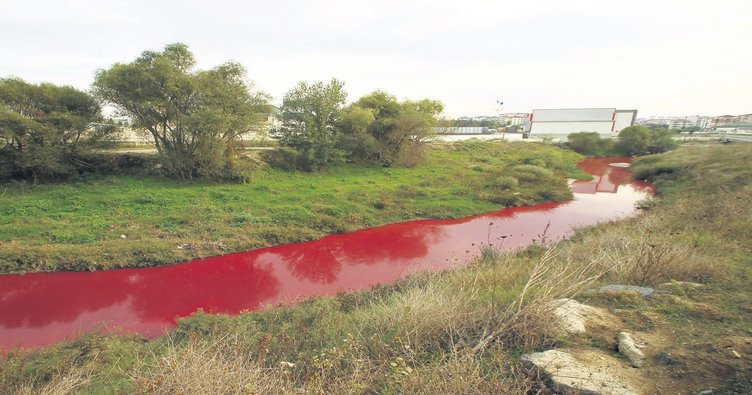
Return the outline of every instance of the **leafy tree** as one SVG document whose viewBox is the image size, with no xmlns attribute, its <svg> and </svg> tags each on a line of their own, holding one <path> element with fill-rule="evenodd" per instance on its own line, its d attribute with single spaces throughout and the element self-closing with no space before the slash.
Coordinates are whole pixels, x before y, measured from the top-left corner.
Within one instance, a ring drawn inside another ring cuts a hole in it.
<svg viewBox="0 0 752 395">
<path fill-rule="evenodd" d="M 437 122 L 437 117 L 443 110 L 443 105 L 437 101 L 426 99 L 418 101 L 408 101 L 398 102 L 395 97 L 382 91 L 377 91 L 359 99 L 352 107 L 368 111 L 372 114 L 373 119 L 365 130 L 375 144 L 368 154 L 370 159 L 374 159 L 387 166 L 396 165 L 413 165 L 421 159 L 426 144 L 433 136 L 432 128 Z M 345 127 L 344 135 L 362 135 L 363 131 Z"/>
<path fill-rule="evenodd" d="M 0 177 L 19 176 L 32 178 L 35 184 L 40 177 L 47 178 L 66 175 L 80 167 L 88 165 L 81 157 L 93 148 L 105 146 L 115 130 L 112 126 L 101 123 L 100 106 L 91 95 L 68 86 L 57 86 L 49 83 L 31 84 L 19 79 L 0 79 Z"/>
<path fill-rule="evenodd" d="M 568 134 L 568 144 L 574 151 L 584 155 L 605 155 L 609 153 L 613 147 L 613 141 L 610 139 L 604 139 L 596 132 L 580 132 L 576 133 Z"/>
<path fill-rule="evenodd" d="M 349 158 L 354 161 L 372 160 L 376 159 L 379 147 L 378 143 L 374 137 L 368 131 L 369 126 L 374 122 L 375 118 L 374 114 L 372 110 L 355 105 L 351 105 L 343 110 L 339 124 L 340 133 L 338 147 L 348 153 Z"/>
<path fill-rule="evenodd" d="M 283 146 L 290 147 L 296 150 L 300 156 L 299 160 L 306 170 L 315 170 L 327 164 L 342 161 L 345 157 L 345 151 L 338 148 L 339 136 L 339 130 L 338 125 L 347 94 L 344 90 L 344 84 L 333 78 L 329 83 L 317 82 L 313 83 L 301 82 L 284 96 L 281 112 L 282 124 L 273 134 Z"/>
<path fill-rule="evenodd" d="M 677 143 L 673 139 L 670 131 L 666 129 L 649 129 L 643 126 L 629 126 L 619 133 L 619 137 L 614 147 L 616 151 L 628 155 L 643 155 L 664 152 L 676 147 Z"/>
<path fill-rule="evenodd" d="M 668 151 L 676 148 L 679 144 L 673 138 L 673 133 L 667 129 L 664 128 L 652 130 L 652 139 L 650 149 L 650 153 L 659 153 Z"/>
<path fill-rule="evenodd" d="M 615 145 L 615 149 L 622 154 L 631 155 L 642 155 L 650 153 L 649 148 L 652 137 L 651 130 L 643 126 L 631 126 L 620 131 L 618 139 Z"/>
<path fill-rule="evenodd" d="M 102 70 L 97 73 L 94 85 L 96 93 L 106 101 L 113 104 L 125 115 L 130 116 L 134 128 L 148 131 L 153 138 L 163 164 L 169 173 L 184 178 L 199 176 L 224 175 L 231 170 L 235 157 L 234 148 L 242 135 L 259 128 L 263 121 L 263 114 L 268 112 L 268 95 L 252 91 L 244 69 L 240 64 L 228 62 L 209 70 L 194 70 L 196 60 L 185 44 L 170 44 L 161 52 L 145 51 L 132 63 L 117 63 L 107 70 Z"/>
</svg>

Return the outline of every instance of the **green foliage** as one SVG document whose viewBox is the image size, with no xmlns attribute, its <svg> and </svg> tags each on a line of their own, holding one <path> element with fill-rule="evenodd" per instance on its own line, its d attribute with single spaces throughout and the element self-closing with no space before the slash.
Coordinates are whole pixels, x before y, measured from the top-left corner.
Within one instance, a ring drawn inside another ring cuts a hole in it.
<svg viewBox="0 0 752 395">
<path fill-rule="evenodd" d="M 302 82 L 285 96 L 282 108 L 282 126 L 274 132 L 281 144 L 295 150 L 266 155 L 267 159 L 277 167 L 310 170 L 319 169 L 327 165 L 348 160 L 359 163 L 378 162 L 385 166 L 414 166 L 423 160 L 427 144 L 433 135 L 432 128 L 437 122 L 436 116 L 444 109 L 440 102 L 426 99 L 418 101 L 399 101 L 393 96 L 381 91 L 377 91 L 361 98 L 350 106 L 343 108 L 346 97 L 341 81 L 333 80 L 325 85 L 321 82 L 310 84 Z M 291 160 L 295 165 L 283 165 L 283 159 Z M 290 156 L 296 151 L 296 159 Z"/>
<path fill-rule="evenodd" d="M 377 91 L 361 98 L 347 109 L 347 116 L 341 124 L 344 146 L 349 148 L 350 156 L 355 160 L 375 160 L 386 166 L 398 165 L 413 166 L 422 161 L 426 145 L 433 135 L 432 127 L 436 124 L 438 115 L 443 111 L 443 106 L 440 102 L 428 99 L 398 102 L 394 96 L 382 91 Z"/>
<path fill-rule="evenodd" d="M 568 134 L 568 144 L 571 149 L 581 154 L 589 156 L 601 156 L 608 155 L 613 148 L 614 142 L 610 139 L 604 139 L 596 132 L 580 132 L 576 133 Z"/>
<path fill-rule="evenodd" d="M 297 151 L 298 157 L 295 162 L 303 165 L 305 170 L 315 170 L 332 163 L 342 162 L 345 158 L 345 152 L 337 147 L 339 136 L 337 126 L 347 95 L 344 89 L 344 83 L 333 78 L 328 84 L 317 82 L 310 84 L 306 82 L 301 82 L 285 95 L 281 109 L 282 125 L 272 133 L 279 139 L 281 145 L 289 147 Z M 282 155 L 288 156 L 291 150 Z"/>
<path fill-rule="evenodd" d="M 113 126 L 95 122 L 101 120 L 99 105 L 91 95 L 68 86 L 57 86 L 49 83 L 31 84 L 19 79 L 0 79 L 0 179 L 10 177 L 28 177 L 36 181 L 41 178 L 47 179 L 69 175 L 87 164 L 81 157 L 95 148 L 106 146 L 115 131 Z"/>
<path fill-rule="evenodd" d="M 515 177 L 509 176 L 498 176 L 494 181 L 494 187 L 500 189 L 510 189 L 518 186 L 519 182 Z"/>
<path fill-rule="evenodd" d="M 512 173 L 519 181 L 533 182 L 541 179 L 545 179 L 553 176 L 553 172 L 551 170 L 538 166 L 534 165 L 522 164 L 524 165 L 519 165 L 512 168 Z"/>
<path fill-rule="evenodd" d="M 614 150 L 622 154 L 633 156 L 644 155 L 665 152 L 675 148 L 679 145 L 673 140 L 671 132 L 666 129 L 649 129 L 643 126 L 631 126 L 624 129 L 620 132 L 618 140 L 614 146 Z"/>
<path fill-rule="evenodd" d="M 210 70 L 196 71 L 194 56 L 184 44 L 170 44 L 161 52 L 146 51 L 131 63 L 119 63 L 97 73 L 94 85 L 97 95 L 107 102 L 113 104 L 125 115 L 131 118 L 134 128 L 148 131 L 153 138 L 166 172 L 177 177 L 188 178 L 199 176 L 224 176 L 232 173 L 236 158 L 234 151 L 241 135 L 258 128 L 269 109 L 266 94 L 252 93 L 243 67 L 236 63 L 225 63 Z"/>
</svg>

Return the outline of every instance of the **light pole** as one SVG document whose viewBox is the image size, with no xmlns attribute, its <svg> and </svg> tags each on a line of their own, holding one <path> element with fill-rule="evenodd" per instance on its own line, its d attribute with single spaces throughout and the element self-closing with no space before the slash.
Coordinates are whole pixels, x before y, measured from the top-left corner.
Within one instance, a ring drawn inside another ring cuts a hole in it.
<svg viewBox="0 0 752 395">
<path fill-rule="evenodd" d="M 499 124 L 503 126 L 504 130 L 502 133 L 502 140 L 506 140 L 505 139 L 506 126 L 503 120 L 503 106 L 504 102 L 500 100 L 496 101 L 499 106 Z"/>
</svg>

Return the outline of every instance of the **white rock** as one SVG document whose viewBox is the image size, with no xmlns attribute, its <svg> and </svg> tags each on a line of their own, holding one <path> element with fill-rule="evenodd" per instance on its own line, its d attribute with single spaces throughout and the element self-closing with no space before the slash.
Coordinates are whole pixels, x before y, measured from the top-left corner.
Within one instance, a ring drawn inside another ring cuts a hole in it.
<svg viewBox="0 0 752 395">
<path fill-rule="evenodd" d="M 591 394 L 636 395 L 637 391 L 628 383 L 627 379 L 621 372 L 625 370 L 619 360 L 607 355 L 603 360 L 594 357 L 590 360 L 599 359 L 597 363 L 580 361 L 568 352 L 557 350 L 548 350 L 548 351 L 522 355 L 522 361 L 526 367 L 543 378 L 551 381 L 556 391 L 573 392 L 584 394 Z"/>
<path fill-rule="evenodd" d="M 630 361 L 633 366 L 638 368 L 643 366 L 645 361 L 645 355 L 640 349 L 640 347 L 629 332 L 620 332 L 617 337 L 618 341 L 618 350 Z"/>
<path fill-rule="evenodd" d="M 551 311 L 557 321 L 557 328 L 564 332 L 571 334 L 578 334 L 586 332 L 586 322 L 590 319 L 601 318 L 608 314 L 605 309 L 598 308 L 580 303 L 573 299 L 564 298 L 552 300 L 547 306 Z"/>
<path fill-rule="evenodd" d="M 121 234 L 120 237 L 121 239 L 125 239 L 128 237 L 124 234 Z"/>
</svg>

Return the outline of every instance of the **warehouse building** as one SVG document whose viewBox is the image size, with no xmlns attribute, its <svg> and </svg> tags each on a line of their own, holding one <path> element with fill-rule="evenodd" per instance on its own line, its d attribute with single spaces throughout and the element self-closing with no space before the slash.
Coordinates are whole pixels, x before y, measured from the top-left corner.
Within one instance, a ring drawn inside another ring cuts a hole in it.
<svg viewBox="0 0 752 395">
<path fill-rule="evenodd" d="M 526 129 L 532 136 L 548 135 L 553 136 L 565 136 L 571 133 L 580 132 L 595 132 L 607 137 L 615 137 L 622 129 L 634 125 L 638 110 L 618 110 L 614 108 L 580 108 L 578 109 L 536 109 L 530 114 L 529 123 Z"/>
</svg>

